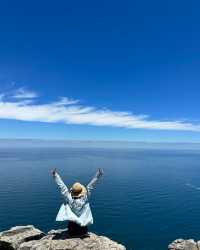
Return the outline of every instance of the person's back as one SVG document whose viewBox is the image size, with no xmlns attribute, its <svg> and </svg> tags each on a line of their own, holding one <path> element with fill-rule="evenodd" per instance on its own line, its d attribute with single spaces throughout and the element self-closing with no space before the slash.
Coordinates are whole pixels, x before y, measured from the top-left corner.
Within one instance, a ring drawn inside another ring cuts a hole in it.
<svg viewBox="0 0 200 250">
<path fill-rule="evenodd" d="M 60 209 L 56 218 L 56 221 L 68 221 L 68 231 L 70 235 L 81 235 L 87 233 L 87 226 L 91 224 L 93 224 L 93 218 L 90 207 L 89 202 L 89 198 L 91 194 L 92 188 L 93 190 L 99 178 L 103 175 L 103 171 L 99 169 L 98 171 L 92 180 L 86 187 L 83 185 L 79 183 L 75 183 L 69 191 L 67 187 L 64 183 L 59 175 L 56 171 L 57 170 L 52 171 L 53 176 L 60 189 L 65 201 L 62 205 Z"/>
</svg>

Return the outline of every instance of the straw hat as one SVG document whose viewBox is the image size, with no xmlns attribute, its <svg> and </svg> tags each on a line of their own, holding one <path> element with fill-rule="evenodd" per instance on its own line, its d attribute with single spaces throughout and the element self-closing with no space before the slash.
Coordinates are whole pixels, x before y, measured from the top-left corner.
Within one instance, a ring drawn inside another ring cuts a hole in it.
<svg viewBox="0 0 200 250">
<path fill-rule="evenodd" d="M 70 190 L 71 192 L 72 197 L 74 197 L 78 198 L 82 196 L 86 195 L 87 191 L 85 187 L 81 184 L 78 182 L 77 182 L 73 184 Z"/>
</svg>

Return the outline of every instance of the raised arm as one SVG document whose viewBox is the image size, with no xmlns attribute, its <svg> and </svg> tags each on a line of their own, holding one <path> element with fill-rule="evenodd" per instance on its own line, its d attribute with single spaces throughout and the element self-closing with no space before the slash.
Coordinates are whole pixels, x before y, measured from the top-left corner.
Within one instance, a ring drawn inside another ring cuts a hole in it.
<svg viewBox="0 0 200 250">
<path fill-rule="evenodd" d="M 62 195 L 63 195 L 65 199 L 69 200 L 70 198 L 70 196 L 69 191 L 67 187 L 62 180 L 60 176 L 57 172 L 55 168 L 52 172 L 53 177 L 58 186 L 60 190 Z"/>
<path fill-rule="evenodd" d="M 98 181 L 103 175 L 103 171 L 102 169 L 98 169 L 97 173 L 95 175 L 92 180 L 91 180 L 87 186 L 88 195 L 90 196 L 91 194 L 91 192 L 95 187 Z"/>
</svg>

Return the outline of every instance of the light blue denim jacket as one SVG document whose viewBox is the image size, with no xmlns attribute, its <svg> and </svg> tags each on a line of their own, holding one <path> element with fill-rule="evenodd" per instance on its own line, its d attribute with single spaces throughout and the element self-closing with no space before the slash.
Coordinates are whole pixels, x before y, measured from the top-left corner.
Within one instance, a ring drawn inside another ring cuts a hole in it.
<svg viewBox="0 0 200 250">
<path fill-rule="evenodd" d="M 66 220 L 75 222 L 81 226 L 86 226 L 90 224 L 93 224 L 93 218 L 90 207 L 88 199 L 91 194 L 91 192 L 94 188 L 100 176 L 97 173 L 88 185 L 86 186 L 87 192 L 87 194 L 77 199 L 73 199 L 69 190 L 62 180 L 58 173 L 56 173 L 54 177 L 55 181 L 59 187 L 60 191 L 64 198 L 65 202 L 66 203 L 62 204 L 56 218 L 56 221 L 66 221 Z"/>
</svg>

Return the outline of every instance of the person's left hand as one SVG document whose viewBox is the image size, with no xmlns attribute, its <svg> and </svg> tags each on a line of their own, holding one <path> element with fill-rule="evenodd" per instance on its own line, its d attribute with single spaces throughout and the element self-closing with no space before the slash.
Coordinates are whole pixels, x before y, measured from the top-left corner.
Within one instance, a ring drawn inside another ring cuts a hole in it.
<svg viewBox="0 0 200 250">
<path fill-rule="evenodd" d="M 57 172 L 57 169 L 56 168 L 51 171 L 51 172 L 53 176 L 54 178 Z"/>
</svg>

